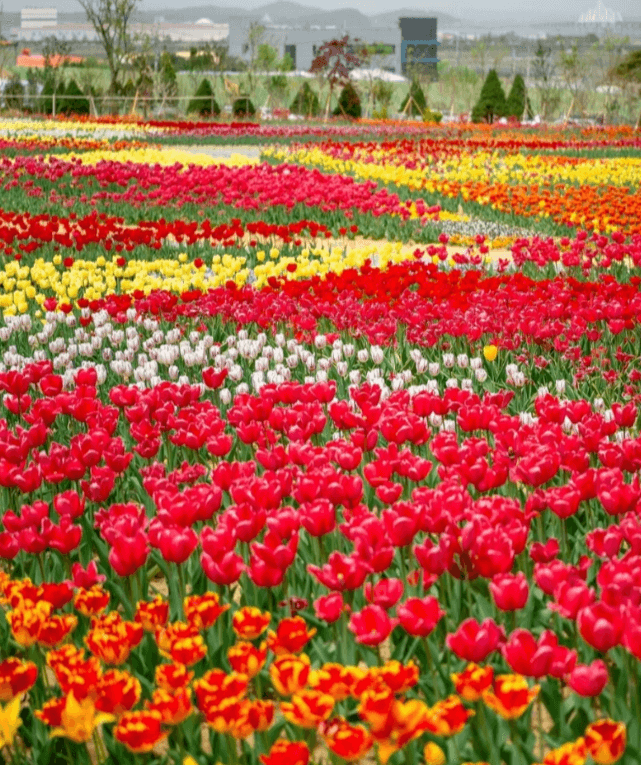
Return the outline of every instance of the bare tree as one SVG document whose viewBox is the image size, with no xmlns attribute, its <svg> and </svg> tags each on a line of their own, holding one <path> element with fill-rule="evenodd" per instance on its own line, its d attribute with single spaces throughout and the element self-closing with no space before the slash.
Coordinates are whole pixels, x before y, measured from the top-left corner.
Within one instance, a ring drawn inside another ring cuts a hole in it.
<svg viewBox="0 0 641 765">
<path fill-rule="evenodd" d="M 476 45 L 470 49 L 471 55 L 473 59 L 480 66 L 480 73 L 483 78 L 486 74 L 486 60 L 489 54 L 489 47 L 487 41 L 488 40 L 480 39 Z"/>
<path fill-rule="evenodd" d="M 133 46 L 130 28 L 131 17 L 138 4 L 139 0 L 77 0 L 85 11 L 88 20 L 94 28 L 104 49 L 110 73 L 110 83 L 108 91 L 112 95 L 118 93 L 120 88 L 119 75 L 127 63 Z"/>
<path fill-rule="evenodd" d="M 629 101 L 629 106 L 631 113 L 636 104 L 638 108 L 638 102 L 641 97 L 641 50 L 636 50 L 629 53 L 615 68 L 614 73 L 625 92 Z M 636 129 L 641 128 L 641 113 L 636 121 Z"/>
<path fill-rule="evenodd" d="M 585 116 L 587 95 L 588 91 L 587 82 L 588 64 L 584 55 L 579 52 L 577 44 L 575 42 L 569 51 L 565 50 L 561 50 L 560 61 L 560 66 L 562 75 L 566 86 L 570 92 L 571 96 L 571 101 L 570 106 L 566 115 L 566 120 L 570 117 L 573 109 Z"/>
<path fill-rule="evenodd" d="M 616 74 L 616 68 L 622 60 L 630 42 L 629 37 L 619 37 L 608 34 L 593 46 L 600 72 L 600 84 L 604 90 L 604 111 L 603 115 L 605 120 L 611 121 L 620 110 L 622 105 L 619 96 L 624 95 Z"/>
<path fill-rule="evenodd" d="M 549 45 L 544 45 L 540 40 L 535 55 L 533 65 L 533 76 L 539 96 L 541 114 L 541 118 L 545 121 L 551 118 L 554 111 L 559 105 L 561 96 L 560 91 L 556 84 L 555 73 L 555 65 L 553 51 Z"/>
<path fill-rule="evenodd" d="M 245 44 L 249 59 L 247 74 L 247 90 L 250 96 L 253 96 L 257 85 L 257 72 L 260 67 L 261 59 L 259 56 L 264 40 L 266 32 L 266 28 L 261 24 L 257 22 L 252 22 L 249 27 Z"/>
</svg>

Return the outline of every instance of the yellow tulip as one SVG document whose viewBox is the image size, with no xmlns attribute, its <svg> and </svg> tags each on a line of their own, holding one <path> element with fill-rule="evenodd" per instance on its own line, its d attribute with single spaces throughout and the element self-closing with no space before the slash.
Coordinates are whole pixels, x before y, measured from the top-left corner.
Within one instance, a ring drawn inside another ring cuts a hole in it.
<svg viewBox="0 0 641 765">
<path fill-rule="evenodd" d="M 102 713 L 97 714 L 93 700 L 88 697 L 79 702 L 71 691 L 67 696 L 65 706 L 61 715 L 62 726 L 53 730 L 50 735 L 54 737 L 66 737 L 77 743 L 85 743 L 91 739 L 95 728 L 104 723 L 112 722 L 116 719 L 113 715 Z"/>
<path fill-rule="evenodd" d="M 498 354 L 498 350 L 497 346 L 493 345 L 484 346 L 483 351 L 484 358 L 489 362 L 493 362 L 496 358 Z"/>
<path fill-rule="evenodd" d="M 21 700 L 19 694 L 0 709 L 0 748 L 6 745 L 12 745 L 16 732 L 23 722 L 19 716 Z"/>
</svg>

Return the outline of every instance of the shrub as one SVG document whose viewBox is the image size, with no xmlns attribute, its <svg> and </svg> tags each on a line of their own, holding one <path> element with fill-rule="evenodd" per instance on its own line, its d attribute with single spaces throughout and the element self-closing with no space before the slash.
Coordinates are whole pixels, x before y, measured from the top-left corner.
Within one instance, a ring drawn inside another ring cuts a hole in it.
<svg viewBox="0 0 641 765">
<path fill-rule="evenodd" d="M 213 90 L 208 79 L 203 79 L 200 84 L 194 96 L 189 103 L 187 110 L 187 114 L 196 113 L 202 116 L 218 116 L 220 113 L 220 108 L 214 96 Z"/>
<path fill-rule="evenodd" d="M 343 116 L 354 119 L 360 119 L 362 111 L 360 98 L 355 88 L 351 83 L 347 83 L 343 88 L 339 96 L 338 104 L 333 113 L 336 116 Z"/>
<path fill-rule="evenodd" d="M 290 106 L 290 111 L 295 114 L 299 114 L 309 117 L 318 115 L 320 111 L 320 103 L 317 95 L 307 82 L 304 82 L 298 91 Z"/>
<path fill-rule="evenodd" d="M 20 78 L 15 74 L 6 85 L 3 91 L 4 100 L 6 108 L 21 110 L 24 105 L 24 100 L 25 90 Z"/>
<path fill-rule="evenodd" d="M 424 112 L 427 106 L 426 98 L 418 80 L 415 77 L 411 82 L 408 94 L 405 97 L 401 104 L 400 111 L 405 113 L 409 116 L 421 116 Z M 408 104 L 411 96 L 412 102 Z"/>
<path fill-rule="evenodd" d="M 510 117 L 514 117 L 519 120 L 521 120 L 525 111 L 526 105 L 526 91 L 524 79 L 519 73 L 515 77 L 513 84 L 506 102 L 505 112 L 505 116 Z"/>
<path fill-rule="evenodd" d="M 64 89 L 64 97 L 60 101 L 60 112 L 66 114 L 90 114 L 90 108 L 89 101 L 80 89 L 75 79 L 71 79 Z M 60 89 L 62 96 L 62 85 Z"/>
<path fill-rule="evenodd" d="M 246 117 L 255 115 L 255 108 L 250 98 L 245 96 L 235 99 L 232 108 L 232 110 L 234 117 Z"/>
<path fill-rule="evenodd" d="M 52 114 L 53 108 L 54 81 L 48 78 L 45 82 L 38 101 L 38 111 L 44 114 Z M 58 85 L 55 89 L 57 97 L 64 91 L 64 87 Z M 59 111 L 60 101 L 56 99 L 56 111 Z"/>
<path fill-rule="evenodd" d="M 423 114 L 423 118 L 424 122 L 429 123 L 439 124 L 442 120 L 443 116 L 439 111 L 433 111 L 427 107 Z"/>
<path fill-rule="evenodd" d="M 484 83 L 478 100 L 472 111 L 472 121 L 492 123 L 496 118 L 504 116 L 506 107 L 506 100 L 504 91 L 495 69 L 490 70 Z"/>
</svg>

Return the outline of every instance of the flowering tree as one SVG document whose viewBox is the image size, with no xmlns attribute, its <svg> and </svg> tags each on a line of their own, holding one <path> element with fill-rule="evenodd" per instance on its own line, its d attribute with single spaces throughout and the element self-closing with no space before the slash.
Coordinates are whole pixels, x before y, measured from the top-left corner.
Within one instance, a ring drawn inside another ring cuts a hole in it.
<svg viewBox="0 0 641 765">
<path fill-rule="evenodd" d="M 350 71 L 361 66 L 367 56 L 367 52 L 358 39 L 350 41 L 350 37 L 346 34 L 343 38 L 332 40 L 323 44 L 320 48 L 310 67 L 310 73 L 321 76 L 326 79 L 329 85 L 329 90 L 325 113 L 325 119 L 327 120 L 332 96 L 335 88 L 343 86 L 349 82 L 349 75 Z"/>
</svg>

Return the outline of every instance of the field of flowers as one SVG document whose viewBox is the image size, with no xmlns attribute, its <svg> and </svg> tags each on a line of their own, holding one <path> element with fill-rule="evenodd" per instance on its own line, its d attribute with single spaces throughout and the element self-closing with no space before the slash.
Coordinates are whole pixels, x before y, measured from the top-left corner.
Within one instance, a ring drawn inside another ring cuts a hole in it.
<svg viewBox="0 0 641 765">
<path fill-rule="evenodd" d="M 264 126 L 103 121 L 0 121 L 0 503 L 0 763 L 138 765 L 298 765 L 355 762 L 386 765 L 637 765 L 641 760 L 641 437 L 638 429 L 641 373 L 641 208 L 641 134 L 623 129 L 558 130 L 385 124 Z M 251 142 L 262 146 L 262 157 L 216 156 L 215 143 L 236 147 Z"/>
</svg>

